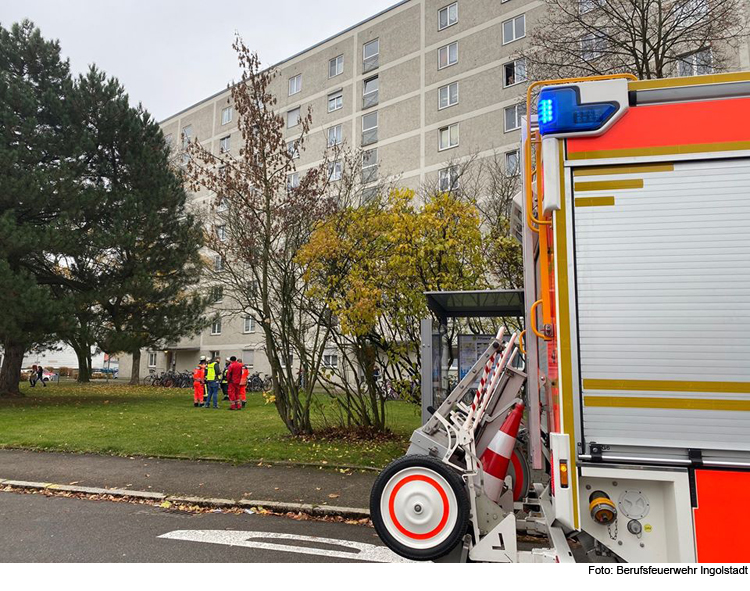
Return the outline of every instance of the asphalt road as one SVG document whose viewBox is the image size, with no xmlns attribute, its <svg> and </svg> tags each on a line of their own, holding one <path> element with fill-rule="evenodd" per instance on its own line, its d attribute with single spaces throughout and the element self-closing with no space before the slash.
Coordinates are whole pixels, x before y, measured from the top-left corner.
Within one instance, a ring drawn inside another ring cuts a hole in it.
<svg viewBox="0 0 750 591">
<path fill-rule="evenodd" d="M 368 527 L 338 523 L 299 521 L 281 517 L 244 514 L 193 514 L 144 505 L 6 492 L 0 492 L 0 562 L 324 562 L 397 561 L 398 557 L 382 546 L 374 530 Z"/>
</svg>

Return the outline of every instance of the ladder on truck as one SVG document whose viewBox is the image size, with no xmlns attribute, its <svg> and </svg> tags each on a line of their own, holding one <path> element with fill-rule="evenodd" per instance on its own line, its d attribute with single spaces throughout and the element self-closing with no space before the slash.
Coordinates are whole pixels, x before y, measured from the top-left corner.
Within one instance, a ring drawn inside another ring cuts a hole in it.
<svg viewBox="0 0 750 591">
<path fill-rule="evenodd" d="M 473 366 L 422 427 L 414 431 L 407 453 L 384 469 L 374 485 L 371 497 L 371 516 L 381 539 L 395 552 L 407 558 L 418 560 L 436 560 L 454 551 L 460 561 L 512 562 L 553 560 L 554 553 L 545 549 L 518 552 L 513 482 L 507 471 L 513 454 L 524 404 L 520 396 L 526 380 L 526 373 L 513 366 L 519 354 L 519 333 L 514 333 L 505 343 L 503 327 Z M 472 395 L 477 379 L 480 385 Z"/>
</svg>

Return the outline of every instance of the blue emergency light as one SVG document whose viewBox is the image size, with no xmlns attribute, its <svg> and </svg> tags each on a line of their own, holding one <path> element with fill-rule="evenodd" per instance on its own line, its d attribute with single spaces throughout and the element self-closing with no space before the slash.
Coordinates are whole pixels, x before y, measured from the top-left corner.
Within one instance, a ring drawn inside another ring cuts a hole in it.
<svg viewBox="0 0 750 591">
<path fill-rule="evenodd" d="M 579 88 L 574 86 L 552 87 L 544 88 L 540 94 L 538 105 L 538 122 L 541 135 L 596 131 L 605 125 L 618 110 L 620 106 L 616 101 L 581 104 Z"/>
</svg>

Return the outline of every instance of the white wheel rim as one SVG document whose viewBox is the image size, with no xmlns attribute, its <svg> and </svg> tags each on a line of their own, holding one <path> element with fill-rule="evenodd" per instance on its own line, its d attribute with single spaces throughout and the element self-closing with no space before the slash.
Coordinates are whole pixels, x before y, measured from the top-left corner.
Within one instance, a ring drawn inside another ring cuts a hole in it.
<svg viewBox="0 0 750 591">
<path fill-rule="evenodd" d="M 403 470 L 394 475 L 385 486 L 380 502 L 380 511 L 384 525 L 391 537 L 404 546 L 414 549 L 425 549 L 434 548 L 446 540 L 454 529 L 458 515 L 458 505 L 455 493 L 445 478 L 429 468 L 411 467 Z"/>
</svg>

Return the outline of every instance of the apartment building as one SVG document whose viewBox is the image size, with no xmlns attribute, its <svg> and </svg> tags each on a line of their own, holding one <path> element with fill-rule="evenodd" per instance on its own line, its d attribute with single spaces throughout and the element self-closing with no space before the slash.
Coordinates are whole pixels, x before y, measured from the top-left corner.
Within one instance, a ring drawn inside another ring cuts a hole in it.
<svg viewBox="0 0 750 591">
<path fill-rule="evenodd" d="M 406 0 L 275 65 L 279 73 L 271 89 L 278 100 L 277 110 L 287 119 L 287 140 L 292 143 L 300 134 L 299 118 L 311 108 L 313 121 L 304 151 L 298 152 L 297 173 L 287 180 L 293 186 L 307 169 L 320 164 L 325 147 L 345 142 L 350 147 L 363 149 L 362 178 L 364 185 L 374 187 L 385 178 L 398 178 L 399 185 L 414 189 L 427 185 L 449 190 L 456 184 L 455 163 L 478 157 L 497 157 L 509 172 L 518 166 L 519 129 L 525 112 L 526 66 L 523 56 L 528 32 L 536 25 L 545 7 L 542 0 Z M 263 339 L 254 319 L 227 313 L 200 335 L 164 350 L 143 352 L 140 375 L 172 368 L 183 370 L 194 366 L 201 355 L 240 357 L 256 371 L 271 372 L 263 351 Z M 184 138 L 197 139 L 216 153 L 232 153 L 241 143 L 229 90 L 224 90 L 162 121 L 162 130 L 178 151 Z M 705 58 L 697 53 L 692 67 L 682 66 L 681 75 L 703 73 Z M 204 192 L 192 195 L 192 207 L 208 207 L 214 197 Z M 129 372 L 131 363 L 128 357 L 121 359 L 122 376 Z M 339 362 L 335 350 L 325 359 L 331 366 Z M 743 68 L 747 67 L 747 47 L 738 60 Z M 341 171 L 334 165 L 329 172 L 334 181 Z M 215 306 L 222 311 L 221 297 Z"/>
<path fill-rule="evenodd" d="M 364 185 L 375 186 L 384 179 L 397 177 L 399 185 L 414 189 L 430 183 L 449 190 L 456 181 L 454 163 L 476 156 L 498 155 L 509 171 L 517 168 L 519 133 L 525 93 L 525 63 L 517 57 L 523 52 L 525 39 L 544 4 L 538 0 L 406 0 L 275 65 L 279 73 L 271 89 L 278 101 L 277 109 L 286 117 L 289 142 L 299 136 L 299 118 L 311 107 L 313 122 L 307 142 L 297 161 L 298 176 L 319 163 L 326 147 L 344 142 L 355 149 L 363 149 L 362 178 Z M 144 351 L 141 358 L 141 375 L 172 368 L 183 370 L 194 366 L 201 355 L 238 356 L 262 373 L 271 372 L 263 352 L 263 337 L 254 319 L 227 313 L 200 335 L 159 351 Z M 166 137 L 178 148 L 182 138 L 197 139 L 216 153 L 238 150 L 240 139 L 228 89 L 178 113 L 161 123 Z M 207 192 L 192 195 L 191 207 L 208 207 L 213 199 Z M 129 358 L 121 359 L 121 375 L 128 375 L 132 363 Z M 333 350 L 325 359 L 332 366 L 340 361 Z M 335 167 L 330 171 L 333 179 L 340 173 Z M 216 309 L 223 309 L 220 298 Z"/>
</svg>

